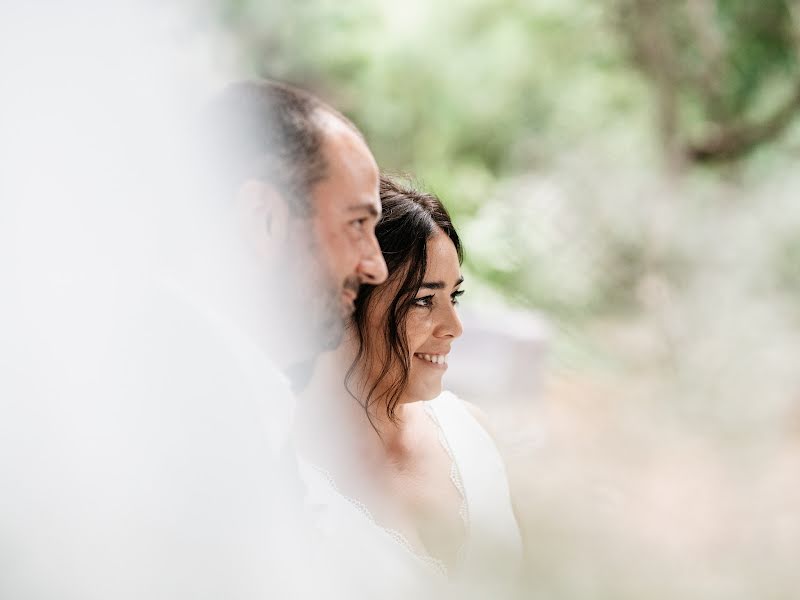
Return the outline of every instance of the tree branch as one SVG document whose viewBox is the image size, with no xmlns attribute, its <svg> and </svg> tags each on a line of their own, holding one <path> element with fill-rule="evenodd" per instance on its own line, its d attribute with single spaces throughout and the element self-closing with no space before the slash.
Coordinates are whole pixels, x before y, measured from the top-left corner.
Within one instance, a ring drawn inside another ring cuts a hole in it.
<svg viewBox="0 0 800 600">
<path fill-rule="evenodd" d="M 782 133 L 789 125 L 800 108 L 800 80 L 795 86 L 795 90 L 780 107 L 776 109 L 772 116 L 759 123 L 738 123 L 720 129 L 708 135 L 705 139 L 689 144 L 686 152 L 691 161 L 702 163 L 711 163 L 734 159 L 745 155 L 763 143 L 773 139 Z"/>
<path fill-rule="evenodd" d="M 699 70 L 695 77 L 696 84 L 703 94 L 712 119 L 721 119 L 725 117 L 724 112 L 723 92 L 721 79 L 726 51 L 724 38 L 716 22 L 716 5 L 714 0 L 685 0 L 688 19 L 689 24 L 702 58 Z"/>
<path fill-rule="evenodd" d="M 631 0 L 623 4 L 630 12 L 630 18 L 627 23 L 627 32 L 640 68 L 652 80 L 654 88 L 657 124 L 669 169 L 679 170 L 683 157 L 679 140 L 679 115 L 678 86 L 681 76 L 672 37 L 669 28 L 668 14 L 660 0 Z"/>
</svg>

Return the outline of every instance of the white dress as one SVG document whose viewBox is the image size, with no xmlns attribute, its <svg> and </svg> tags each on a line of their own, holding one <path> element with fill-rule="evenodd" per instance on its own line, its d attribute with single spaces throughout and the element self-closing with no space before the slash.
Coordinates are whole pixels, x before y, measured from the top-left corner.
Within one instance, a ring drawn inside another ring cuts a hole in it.
<svg viewBox="0 0 800 600">
<path fill-rule="evenodd" d="M 427 410 L 439 427 L 441 441 L 453 459 L 452 478 L 464 497 L 462 513 L 466 526 L 467 534 L 458 563 L 449 575 L 452 583 L 463 587 L 475 597 L 482 597 L 482 592 L 493 591 L 496 595 L 502 588 L 510 593 L 518 582 L 522 559 L 522 543 L 519 528 L 513 512 L 508 480 L 504 463 L 493 439 L 483 426 L 476 420 L 463 401 L 450 392 L 445 391 L 435 399 L 425 403 Z"/>
<path fill-rule="evenodd" d="M 445 597 L 502 598 L 511 593 L 518 580 L 522 556 L 521 536 L 513 512 L 505 467 L 497 447 L 489 434 L 473 416 L 463 401 L 450 392 L 443 392 L 438 398 L 424 402 L 425 409 L 439 429 L 440 441 L 452 459 L 451 479 L 463 497 L 461 515 L 465 522 L 467 534 L 456 565 L 449 568 L 435 558 L 417 553 L 401 533 L 379 526 L 367 508 L 357 500 L 343 496 L 330 476 L 323 470 L 301 459 L 300 466 L 301 476 L 306 486 L 306 505 L 319 532 L 331 545 L 339 560 L 352 563 L 357 574 L 354 584 L 359 597 L 404 598 L 441 598 Z M 347 563 L 341 567 L 348 571 Z"/>
</svg>

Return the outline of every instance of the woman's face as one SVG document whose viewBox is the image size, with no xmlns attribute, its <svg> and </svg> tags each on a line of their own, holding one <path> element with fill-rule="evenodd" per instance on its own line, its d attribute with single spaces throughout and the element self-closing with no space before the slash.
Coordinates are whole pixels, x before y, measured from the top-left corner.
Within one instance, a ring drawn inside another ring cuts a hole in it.
<svg viewBox="0 0 800 600">
<path fill-rule="evenodd" d="M 456 310 L 457 299 L 463 292 L 459 289 L 463 280 L 455 246 L 443 231 L 439 230 L 427 243 L 427 266 L 422 283 L 414 298 L 406 319 L 406 339 L 410 357 L 410 367 L 408 384 L 401 397 L 401 402 L 435 399 L 442 391 L 442 378 L 447 368 L 447 359 L 452 343 L 462 332 L 462 325 Z M 393 286 L 387 286 L 378 298 L 371 316 L 376 321 L 370 324 L 371 331 L 378 331 L 385 319 L 390 299 L 396 292 Z"/>
</svg>

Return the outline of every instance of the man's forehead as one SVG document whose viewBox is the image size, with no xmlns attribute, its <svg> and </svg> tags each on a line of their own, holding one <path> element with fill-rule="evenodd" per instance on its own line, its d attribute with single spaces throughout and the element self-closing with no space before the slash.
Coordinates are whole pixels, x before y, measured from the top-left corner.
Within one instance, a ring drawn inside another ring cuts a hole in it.
<svg viewBox="0 0 800 600">
<path fill-rule="evenodd" d="M 321 109 L 318 114 L 320 121 L 320 129 L 323 135 L 323 151 L 327 165 L 325 177 L 315 185 L 315 192 L 325 209 L 352 214 L 371 215 L 377 217 L 381 215 L 381 205 L 378 190 L 379 172 L 372 153 L 355 127 L 339 115 Z"/>
</svg>

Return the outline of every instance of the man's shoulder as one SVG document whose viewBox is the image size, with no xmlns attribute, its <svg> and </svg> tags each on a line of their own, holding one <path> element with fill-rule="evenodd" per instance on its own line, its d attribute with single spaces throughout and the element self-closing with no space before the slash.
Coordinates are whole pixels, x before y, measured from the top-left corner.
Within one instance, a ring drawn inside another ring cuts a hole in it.
<svg viewBox="0 0 800 600">
<path fill-rule="evenodd" d="M 142 297 L 119 333 L 112 364 L 129 363 L 144 402 L 158 402 L 192 418 L 214 421 L 222 428 L 261 431 L 269 446 L 277 451 L 288 439 L 294 407 L 294 398 L 288 380 L 267 355 L 247 334 L 236 327 L 231 319 L 194 298 L 179 287 L 166 283 L 150 290 Z"/>
</svg>

